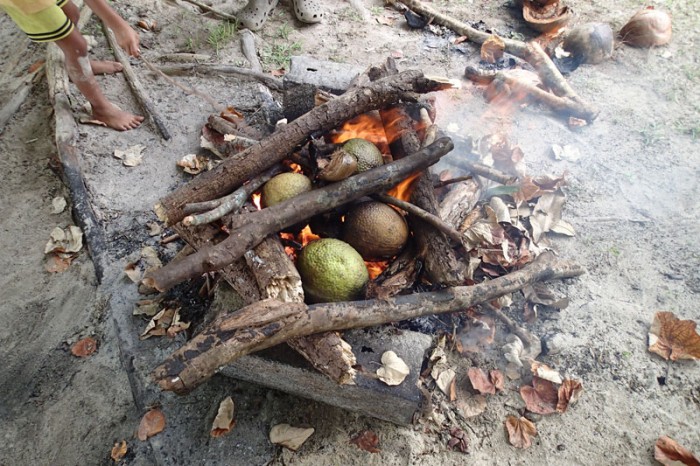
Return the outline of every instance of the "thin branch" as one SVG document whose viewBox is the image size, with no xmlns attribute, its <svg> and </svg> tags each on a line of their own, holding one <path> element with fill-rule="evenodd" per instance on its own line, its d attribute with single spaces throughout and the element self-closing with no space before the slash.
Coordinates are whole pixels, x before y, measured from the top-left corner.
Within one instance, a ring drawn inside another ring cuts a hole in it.
<svg viewBox="0 0 700 466">
<path fill-rule="evenodd" d="M 163 121 L 157 112 L 152 102 L 130 64 L 129 60 L 126 54 L 118 44 L 115 35 L 107 25 L 103 23 L 104 32 L 116 58 L 122 64 L 124 76 L 135 97 L 136 97 L 147 116 L 165 140 L 169 140 L 171 136 Z"/>
<path fill-rule="evenodd" d="M 433 185 L 435 189 L 437 189 L 445 187 L 449 185 L 465 181 L 472 180 L 474 176 L 470 175 L 466 175 L 466 176 L 457 177 L 438 182 Z"/>
<path fill-rule="evenodd" d="M 179 83 L 164 73 L 154 65 L 142 56 L 140 58 L 149 70 L 150 70 L 167 81 L 167 82 L 181 90 L 188 95 L 194 95 L 200 97 L 212 106 L 214 110 L 219 111 L 223 109 L 223 106 L 217 102 L 210 96 L 202 92 Z"/>
<path fill-rule="evenodd" d="M 273 90 L 282 91 L 283 85 L 281 80 L 272 76 L 246 68 L 238 67 L 232 65 L 211 63 L 187 63 L 183 64 L 162 65 L 158 69 L 168 75 L 176 75 L 188 73 L 192 74 L 197 73 L 213 75 L 237 75 L 257 79 Z"/>
<path fill-rule="evenodd" d="M 208 12 L 212 13 L 226 20 L 233 22 L 239 22 L 236 16 L 228 14 L 213 8 L 207 5 L 196 0 L 183 0 L 197 6 L 201 9 Z"/>
<path fill-rule="evenodd" d="M 200 214 L 190 215 L 184 218 L 182 222 L 185 226 L 190 226 L 199 225 L 215 221 L 230 213 L 237 211 L 241 208 L 254 192 L 273 177 L 282 172 L 284 168 L 280 165 L 275 165 L 261 174 L 252 179 L 248 182 L 232 193 L 222 198 L 209 202 L 218 203 L 212 210 Z"/>
<path fill-rule="evenodd" d="M 517 181 L 517 177 L 509 175 L 492 167 L 479 163 L 468 160 L 461 157 L 449 160 L 451 161 L 449 162 L 460 167 L 476 175 L 495 181 L 504 185 L 508 185 Z"/>
</svg>

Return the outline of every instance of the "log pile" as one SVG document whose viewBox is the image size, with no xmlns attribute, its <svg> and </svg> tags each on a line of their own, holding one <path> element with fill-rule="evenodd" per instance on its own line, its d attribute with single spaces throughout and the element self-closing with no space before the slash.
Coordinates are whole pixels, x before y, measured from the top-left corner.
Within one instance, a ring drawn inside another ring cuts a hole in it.
<svg viewBox="0 0 700 466">
<path fill-rule="evenodd" d="M 142 283 L 162 292 L 184 281 L 215 271 L 237 291 L 247 305 L 238 311 L 214 316 L 208 325 L 152 373 L 160 388 L 184 394 L 201 384 L 227 364 L 247 354 L 285 342 L 309 360 L 313 366 L 338 384 L 352 384 L 355 376 L 355 358 L 349 345 L 342 340 L 339 330 L 383 324 L 429 314 L 452 312 L 490 301 L 538 281 L 576 276 L 584 272 L 578 266 L 543 255 L 522 269 L 476 286 L 466 286 L 465 259 L 454 251 L 464 247 L 460 234 L 438 216 L 438 204 L 429 167 L 455 147 L 449 138 L 440 137 L 429 116 L 433 110 L 427 103 L 418 103 L 419 95 L 442 89 L 446 84 L 426 78 L 420 71 L 397 72 L 389 66 L 367 70 L 346 93 L 336 97 L 325 95 L 322 104 L 269 134 L 252 134 L 246 127 L 214 115 L 205 130 L 232 135 L 244 144 L 221 146 L 228 156 L 215 168 L 200 175 L 162 199 L 156 208 L 159 218 L 173 227 L 195 252 L 148 273 Z M 371 282 L 364 301 L 305 305 L 301 279 L 280 238 L 280 232 L 308 222 L 314 217 L 331 212 L 369 195 L 405 209 L 415 244 L 399 255 L 381 276 L 382 290 Z M 330 183 L 261 210 L 245 210 L 252 194 L 272 175 L 288 169 L 289 161 L 299 161 L 313 177 L 317 171 L 315 154 L 323 152 L 317 140 L 358 115 L 376 111 L 383 122 L 393 161 L 334 183 Z M 419 174 L 408 204 L 386 198 L 388 190 L 415 174 Z M 424 277 L 437 292 L 415 293 L 413 287 L 419 272 L 418 262 L 423 264 Z M 420 129 L 408 110 L 423 107 L 419 112 L 424 124 Z"/>
</svg>

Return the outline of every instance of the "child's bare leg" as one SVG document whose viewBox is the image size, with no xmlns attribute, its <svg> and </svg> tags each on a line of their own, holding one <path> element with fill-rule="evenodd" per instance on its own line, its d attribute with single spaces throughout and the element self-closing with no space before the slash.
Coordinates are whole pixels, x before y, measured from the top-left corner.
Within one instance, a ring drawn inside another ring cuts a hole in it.
<svg viewBox="0 0 700 466">
<path fill-rule="evenodd" d="M 69 36 L 56 42 L 64 53 L 67 72 L 72 81 L 91 104 L 94 119 L 104 122 L 108 127 L 123 131 L 138 127 L 143 120 L 143 117 L 126 112 L 107 100 L 98 85 L 89 63 L 86 41 L 76 28 Z"/>
<path fill-rule="evenodd" d="M 90 64 L 92 69 L 93 74 L 97 75 L 104 74 L 114 74 L 122 71 L 123 67 L 121 63 L 114 61 L 110 61 L 90 60 Z M 68 18 L 72 21 L 76 28 L 80 17 L 80 12 L 77 6 L 70 0 L 65 4 L 63 5 L 62 9 Z"/>
</svg>

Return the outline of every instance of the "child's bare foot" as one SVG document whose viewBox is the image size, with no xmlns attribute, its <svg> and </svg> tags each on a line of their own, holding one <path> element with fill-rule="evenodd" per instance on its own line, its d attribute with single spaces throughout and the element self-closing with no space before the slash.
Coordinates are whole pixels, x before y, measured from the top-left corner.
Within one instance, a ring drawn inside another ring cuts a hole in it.
<svg viewBox="0 0 700 466">
<path fill-rule="evenodd" d="M 112 61 L 90 60 L 90 64 L 92 69 L 93 74 L 97 75 L 104 74 L 114 74 L 123 71 L 123 65 L 118 62 Z"/>
<path fill-rule="evenodd" d="M 110 104 L 108 107 L 102 110 L 97 110 L 93 109 L 92 117 L 96 120 L 101 121 L 109 127 L 120 131 L 124 131 L 137 128 L 145 118 L 142 116 L 136 115 L 122 110 L 114 104 Z"/>
</svg>

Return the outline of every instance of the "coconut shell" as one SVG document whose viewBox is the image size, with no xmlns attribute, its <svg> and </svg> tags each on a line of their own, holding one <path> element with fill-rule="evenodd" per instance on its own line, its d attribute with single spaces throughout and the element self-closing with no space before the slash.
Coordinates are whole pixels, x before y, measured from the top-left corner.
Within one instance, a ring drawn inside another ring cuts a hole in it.
<svg viewBox="0 0 700 466">
<path fill-rule="evenodd" d="M 596 64 L 601 62 L 610 57 L 612 54 L 614 43 L 613 33 L 611 28 L 607 23 L 589 23 L 579 26 L 574 29 L 567 35 L 562 44 L 563 49 L 570 53 L 575 60 L 579 63 L 585 63 Z"/>
<path fill-rule="evenodd" d="M 523 17 L 526 23 L 534 30 L 544 33 L 549 33 L 554 32 L 562 28 L 568 24 L 572 16 L 572 11 L 566 6 L 562 5 L 559 1 L 539 2 L 532 0 L 524 0 L 523 5 Z"/>
<path fill-rule="evenodd" d="M 670 15 L 664 11 L 655 9 L 651 6 L 637 12 L 620 31 L 620 36 L 623 43 L 634 46 L 648 48 L 667 44 L 671 41 L 672 35 L 672 21 Z"/>
</svg>

